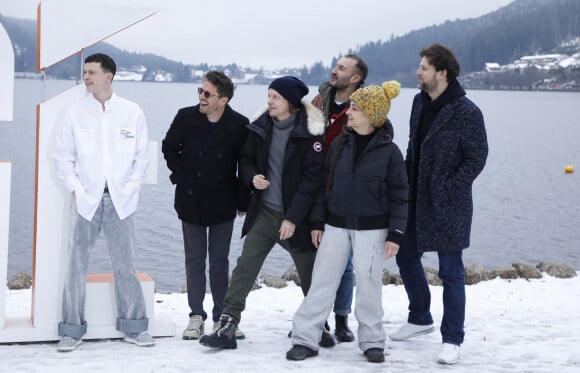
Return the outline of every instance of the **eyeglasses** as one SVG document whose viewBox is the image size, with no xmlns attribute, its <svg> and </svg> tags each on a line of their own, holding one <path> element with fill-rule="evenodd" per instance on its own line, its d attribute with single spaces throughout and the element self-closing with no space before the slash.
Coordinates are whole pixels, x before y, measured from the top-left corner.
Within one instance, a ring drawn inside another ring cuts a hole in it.
<svg viewBox="0 0 580 373">
<path fill-rule="evenodd" d="M 212 96 L 215 96 L 220 97 L 219 94 L 212 94 L 208 91 L 203 89 L 204 88 L 199 87 L 197 90 L 199 95 L 203 95 L 206 99 L 208 99 Z"/>
</svg>

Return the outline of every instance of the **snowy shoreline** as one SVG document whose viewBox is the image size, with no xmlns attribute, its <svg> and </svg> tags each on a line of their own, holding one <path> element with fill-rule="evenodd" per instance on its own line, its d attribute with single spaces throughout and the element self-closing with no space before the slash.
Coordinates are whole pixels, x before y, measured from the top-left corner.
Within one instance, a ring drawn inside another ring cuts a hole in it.
<svg viewBox="0 0 580 373">
<path fill-rule="evenodd" d="M 569 278 L 576 277 L 576 270 L 567 264 L 558 264 L 546 262 L 541 262 L 535 266 L 523 263 L 513 263 L 511 267 L 499 267 L 490 271 L 486 271 L 482 266 L 475 264 L 469 264 L 465 266 L 465 273 L 466 285 L 472 285 L 484 281 L 492 280 L 496 278 L 507 279 L 507 280 L 521 278 L 528 280 L 542 278 L 542 273 L 558 278 Z M 282 276 L 278 276 L 266 273 L 262 273 L 259 279 L 268 287 L 281 288 L 287 286 L 286 281 L 293 281 L 299 286 L 300 280 L 294 266 L 292 264 Z M 32 279 L 30 275 L 26 273 L 17 273 L 9 279 L 7 285 L 9 290 L 17 290 L 30 288 L 32 283 Z M 385 269 L 383 275 L 383 285 L 402 285 L 402 280 L 398 274 L 391 274 Z M 441 281 L 437 276 L 437 270 L 428 266 L 424 266 L 425 271 L 428 283 L 432 285 L 442 285 Z M 187 291 L 183 288 L 182 292 Z"/>
<path fill-rule="evenodd" d="M 195 341 L 184 341 L 180 334 L 187 324 L 188 313 L 187 298 L 185 293 L 155 294 L 155 315 L 176 323 L 176 337 L 157 338 L 156 347 L 141 348 L 116 340 L 86 341 L 73 353 L 57 353 L 54 343 L 0 344 L 0 372 L 57 372 L 61 373 L 77 371 L 170 372 L 284 372 L 299 369 L 304 372 L 433 372 L 450 369 L 460 372 L 501 372 L 568 373 L 580 371 L 580 334 L 575 332 L 580 329 L 577 307 L 580 296 L 580 277 L 561 279 L 544 274 L 538 279 L 519 279 L 507 280 L 498 278 L 466 287 L 467 298 L 466 335 L 459 363 L 453 367 L 443 367 L 434 361 L 442 340 L 438 330 L 442 312 L 442 287 L 431 285 L 433 317 L 436 321 L 436 332 L 403 342 L 386 341 L 386 362 L 376 365 L 368 363 L 355 343 L 340 343 L 330 349 L 321 349 L 320 355 L 302 362 L 290 362 L 285 359 L 285 353 L 291 346 L 287 334 L 290 329 L 293 315 L 302 300 L 301 288 L 292 283 L 282 289 L 263 287 L 250 293 L 240 326 L 248 337 L 238 342 L 238 350 L 218 351 L 206 348 Z M 387 335 L 406 322 L 408 302 L 403 286 L 383 286 L 384 327 Z M 9 290 L 6 301 L 6 317 L 25 317 L 30 314 L 31 290 Z M 349 319 L 351 327 L 356 330 L 356 317 L 351 312 Z M 211 297 L 207 296 L 205 303 L 206 309 L 211 309 Z"/>
</svg>

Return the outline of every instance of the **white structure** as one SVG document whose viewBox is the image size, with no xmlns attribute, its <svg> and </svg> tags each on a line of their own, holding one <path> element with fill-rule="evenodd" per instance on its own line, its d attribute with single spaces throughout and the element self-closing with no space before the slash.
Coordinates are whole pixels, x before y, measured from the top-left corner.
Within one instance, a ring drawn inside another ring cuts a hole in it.
<svg viewBox="0 0 580 373">
<path fill-rule="evenodd" d="M 0 103 L 0 121 L 12 121 L 13 115 L 13 104 L 14 72 L 14 54 L 12 44 L 4 27 L 0 23 Z"/>
<path fill-rule="evenodd" d="M 484 68 L 485 71 L 488 72 L 500 72 L 501 70 L 501 68 L 499 64 L 497 63 L 485 63 Z"/>
<path fill-rule="evenodd" d="M 61 0 L 44 0 L 40 2 L 38 13 L 39 21 L 38 39 L 39 43 L 37 62 L 37 69 L 41 70 L 51 66 L 113 35 L 130 27 L 155 14 L 156 10 L 131 7 L 125 7 L 118 5 L 112 6 L 96 2 Z"/>
<path fill-rule="evenodd" d="M 12 44 L 4 27 L 0 23 L 0 66 L 0 121 L 12 121 L 13 117 L 13 107 L 14 65 L 14 56 Z M 7 279 L 7 273 L 9 225 L 10 203 L 11 177 L 11 162 L 0 160 L 0 279 Z M 5 301 L 7 288 L 3 283 L 0 287 L 0 328 L 3 328 L 5 324 Z"/>
<path fill-rule="evenodd" d="M 520 59 L 521 62 L 530 65 L 542 65 L 553 64 L 558 62 L 568 56 L 560 54 L 544 54 L 546 55 L 541 55 L 525 56 Z"/>
<path fill-rule="evenodd" d="M 0 279 L 6 279 L 7 277 L 8 244 L 9 230 L 10 195 L 11 183 L 11 163 L 9 162 L 0 160 Z M 0 328 L 4 328 L 5 324 L 5 302 L 7 286 L 3 284 L 0 287 Z"/>
<path fill-rule="evenodd" d="M 87 94 L 84 85 L 78 85 L 37 106 L 36 178 L 33 262 L 33 280 L 31 314 L 29 318 L 13 320 L 4 318 L 5 288 L 0 294 L 1 318 L 0 343 L 57 340 L 61 309 L 62 291 L 68 263 L 68 242 L 74 208 L 70 193 L 66 192 L 57 178 L 51 155 L 57 125 L 63 108 Z M 38 68 L 44 69 L 117 32 L 155 13 L 149 10 L 109 7 L 98 4 L 57 0 L 45 0 L 39 6 L 39 45 Z M 107 274 L 88 275 L 85 316 L 88 326 L 86 339 L 123 337 L 122 333 L 116 330 L 116 319 L 117 311 L 111 274 Z M 154 336 L 175 336 L 175 324 L 156 319 L 154 313 L 154 282 L 147 274 L 139 274 L 147 308 L 150 334 Z M 4 242 L 2 233 L 8 226 L 6 214 L 9 197 L 9 182 L 7 192 L 3 182 L 10 179 L 10 163 L 0 162 L 0 266 L 0 275 L 6 278 L 7 256 L 7 246 Z M 152 158 L 148 168 L 147 182 L 157 182 L 157 142 L 151 142 L 149 148 L 149 153 Z M 61 14 L 67 14 L 69 18 L 63 18 Z"/>
</svg>

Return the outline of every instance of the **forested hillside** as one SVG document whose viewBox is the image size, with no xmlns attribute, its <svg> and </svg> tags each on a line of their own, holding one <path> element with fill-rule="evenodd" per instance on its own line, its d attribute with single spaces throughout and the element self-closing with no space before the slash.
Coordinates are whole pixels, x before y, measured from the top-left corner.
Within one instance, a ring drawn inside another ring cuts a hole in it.
<svg viewBox="0 0 580 373">
<path fill-rule="evenodd" d="M 359 53 L 368 63 L 370 72 L 369 81 L 382 81 L 386 77 L 399 80 L 404 86 L 414 85 L 416 80 L 414 74 L 417 67 L 420 49 L 435 42 L 440 42 L 449 46 L 454 50 L 461 63 L 462 74 L 482 70 L 486 62 L 496 62 L 500 64 L 507 64 L 526 55 L 549 53 L 564 40 L 580 36 L 580 0 L 517 0 L 507 6 L 487 15 L 475 19 L 448 21 L 443 24 L 425 28 L 385 41 L 370 42 L 353 51 Z"/>
<path fill-rule="evenodd" d="M 366 84 L 376 84 L 388 79 L 398 79 L 405 87 L 416 85 L 415 72 L 419 58 L 418 53 L 422 47 L 438 42 L 448 45 L 455 51 L 462 65 L 462 76 L 472 72 L 481 71 L 487 61 L 504 65 L 527 55 L 551 53 L 565 53 L 572 55 L 580 50 L 563 51 L 555 49 L 566 41 L 580 36 L 580 0 L 517 0 L 507 6 L 475 19 L 448 21 L 442 24 L 430 26 L 398 37 L 377 35 L 377 40 L 352 48 L 344 53 L 352 52 L 360 54 L 367 62 L 370 72 Z M 135 66 L 144 66 L 143 80 L 155 80 L 156 75 L 163 74 L 171 81 L 193 81 L 200 78 L 193 71 L 206 71 L 211 68 L 225 70 L 234 78 L 243 79 L 251 75 L 249 82 L 267 83 L 274 74 L 295 74 L 310 84 L 317 84 L 326 79 L 339 56 L 330 61 L 319 62 L 309 67 L 290 68 L 275 72 L 267 71 L 267 66 L 243 69 L 234 62 L 226 66 L 212 65 L 211 61 L 204 61 L 198 65 L 188 65 L 151 54 L 144 54 L 122 51 L 106 43 L 100 43 L 86 50 L 85 54 L 98 50 L 113 55 L 121 68 L 129 69 Z M 15 63 L 16 71 L 36 71 L 36 22 L 0 16 L 0 20 L 13 40 L 16 59 Z M 47 74 L 57 78 L 78 78 L 79 59 L 73 57 L 49 69 Z"/>
</svg>

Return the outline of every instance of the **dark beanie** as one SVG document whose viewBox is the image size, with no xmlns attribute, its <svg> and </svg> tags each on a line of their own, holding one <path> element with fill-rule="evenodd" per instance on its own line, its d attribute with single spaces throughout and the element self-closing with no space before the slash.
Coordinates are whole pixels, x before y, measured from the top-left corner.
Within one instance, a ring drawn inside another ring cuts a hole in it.
<svg viewBox="0 0 580 373">
<path fill-rule="evenodd" d="M 293 76 L 285 76 L 276 79 L 272 81 L 268 88 L 274 89 L 281 95 L 291 104 L 296 108 L 300 107 L 301 100 L 304 96 L 308 94 L 309 90 L 307 86 L 299 79 Z"/>
</svg>

